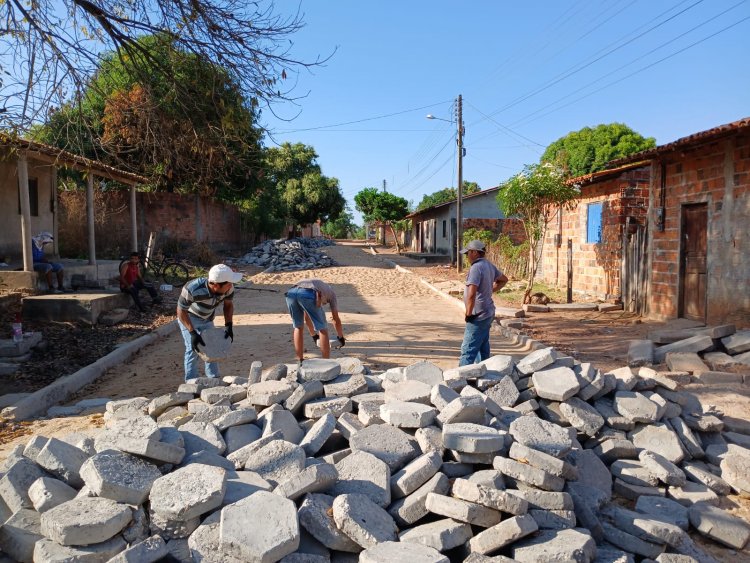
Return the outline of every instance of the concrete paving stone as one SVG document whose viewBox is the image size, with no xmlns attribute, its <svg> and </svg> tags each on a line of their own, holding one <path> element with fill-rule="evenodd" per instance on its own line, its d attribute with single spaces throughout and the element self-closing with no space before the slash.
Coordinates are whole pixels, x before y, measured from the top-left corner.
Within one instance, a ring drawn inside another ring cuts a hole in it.
<svg viewBox="0 0 750 563">
<path fill-rule="evenodd" d="M 604 535 L 607 542 L 628 552 L 647 558 L 654 559 L 664 552 L 665 548 L 664 544 L 657 544 L 643 540 L 631 534 L 621 530 L 617 527 L 604 521 L 603 523 Z"/>
<path fill-rule="evenodd" d="M 652 340 L 648 339 L 642 339 L 638 340 L 630 340 L 627 356 L 627 363 L 629 367 L 651 366 L 654 362 L 654 344 Z"/>
<path fill-rule="evenodd" d="M 574 528 L 577 522 L 576 513 L 571 510 L 552 510 L 530 509 L 529 514 L 536 523 L 539 529 L 551 529 L 558 530 Z"/>
<path fill-rule="evenodd" d="M 656 404 L 657 408 L 656 421 L 660 421 L 664 416 L 667 409 L 668 401 L 659 394 L 653 391 L 647 390 L 642 392 L 645 397 Z"/>
<path fill-rule="evenodd" d="M 487 370 L 486 366 L 480 363 L 476 363 L 474 364 L 469 364 L 443 371 L 442 378 L 443 381 L 454 380 L 471 380 L 475 382 L 487 375 Z"/>
<path fill-rule="evenodd" d="M 341 375 L 341 365 L 334 360 L 317 358 L 304 360 L 298 372 L 297 377 L 300 382 L 317 380 L 320 381 L 330 381 Z"/>
<path fill-rule="evenodd" d="M 573 511 L 578 527 L 586 528 L 597 543 L 600 544 L 604 541 L 604 534 L 601 522 L 599 516 L 600 507 L 607 502 L 606 496 L 601 492 L 596 489 L 590 488 L 575 482 L 568 482 L 566 485 L 566 490 L 570 497 L 574 506 Z"/>
<path fill-rule="evenodd" d="M 516 364 L 516 369 L 520 374 L 529 375 L 536 371 L 541 370 L 553 363 L 555 359 L 554 356 L 554 350 L 551 348 L 542 348 L 527 355 Z"/>
<path fill-rule="evenodd" d="M 179 393 L 189 393 L 193 395 L 199 395 L 201 390 L 204 387 L 196 383 L 183 383 L 178 386 L 177 391 Z"/>
<path fill-rule="evenodd" d="M 595 408 L 577 397 L 572 397 L 560 404 L 560 410 L 570 424 L 580 432 L 588 436 L 594 436 L 605 423 L 604 419 Z"/>
<path fill-rule="evenodd" d="M 635 427 L 635 423 L 630 418 L 623 416 L 615 410 L 613 400 L 607 397 L 596 399 L 593 405 L 594 407 L 604 419 L 608 427 L 619 430 L 631 430 Z"/>
<path fill-rule="evenodd" d="M 459 394 L 454 390 L 443 383 L 440 383 L 433 386 L 431 390 L 430 399 L 431 404 L 440 411 L 441 411 L 452 401 L 459 398 Z"/>
<path fill-rule="evenodd" d="M 467 453 L 455 450 L 449 450 L 452 459 L 463 464 L 470 465 L 486 465 L 491 466 L 494 458 L 496 454 L 501 452 L 479 453 Z"/>
<path fill-rule="evenodd" d="M 461 390 L 460 395 L 463 397 L 471 397 L 480 398 L 483 402 L 488 412 L 494 416 L 500 416 L 505 410 L 493 401 L 488 400 L 486 395 L 481 391 L 471 386 L 468 385 Z"/>
<path fill-rule="evenodd" d="M 385 390 L 384 398 L 386 402 L 398 401 L 415 402 L 422 403 L 426 405 L 431 405 L 430 401 L 430 397 L 432 386 L 421 381 L 401 381 L 390 385 Z"/>
<path fill-rule="evenodd" d="M 592 450 L 574 450 L 567 456 L 566 460 L 578 469 L 578 478 L 576 482 L 582 485 L 587 486 L 602 492 L 608 500 L 611 496 L 612 488 L 612 477 L 608 468 L 597 456 Z"/>
<path fill-rule="evenodd" d="M 397 541 L 398 529 L 394 520 L 385 510 L 373 502 L 369 497 L 359 494 L 343 494 L 336 497 L 332 505 L 334 520 L 338 528 L 348 536 L 356 543 L 366 549 L 387 541 Z"/>
<path fill-rule="evenodd" d="M 704 458 L 707 462 L 720 467 L 721 462 L 731 453 L 742 455 L 748 451 L 734 444 L 720 443 L 708 443 L 705 438 L 707 436 L 721 436 L 717 433 L 702 433 L 701 440 L 705 447 L 705 454 Z"/>
<path fill-rule="evenodd" d="M 701 483 L 696 483 L 688 480 L 682 487 L 669 487 L 667 491 L 668 496 L 684 506 L 689 506 L 692 504 L 699 502 L 717 503 L 719 500 L 719 496 L 706 486 Z"/>
<path fill-rule="evenodd" d="M 633 444 L 630 440 L 624 439 L 610 439 L 604 441 L 591 449 L 605 464 L 609 465 L 619 459 L 638 459 L 639 450 Z"/>
<path fill-rule="evenodd" d="M 629 391 L 619 391 L 615 393 L 612 404 L 615 411 L 629 420 L 633 422 L 652 423 L 658 419 L 658 406 L 641 393 Z"/>
<path fill-rule="evenodd" d="M 328 495 L 315 493 L 306 495 L 298 510 L 299 524 L 326 548 L 342 552 L 359 553 L 362 548 L 339 529 L 334 521 L 332 508 L 334 497 Z"/>
<path fill-rule="evenodd" d="M 352 401 L 346 397 L 339 397 L 327 398 L 323 397 L 309 401 L 304 405 L 303 410 L 305 417 L 319 419 L 327 413 L 331 413 L 335 417 L 339 417 L 343 412 L 352 412 Z"/>
<path fill-rule="evenodd" d="M 145 397 L 132 397 L 130 398 L 110 401 L 105 404 L 105 411 L 114 414 L 121 410 L 128 411 L 132 411 L 126 415 L 130 416 L 134 413 L 146 414 L 148 405 L 150 400 Z"/>
<path fill-rule="evenodd" d="M 706 432 L 721 432 L 724 426 L 722 420 L 716 416 L 709 414 L 700 414 L 684 413 L 682 417 L 690 428 L 695 431 Z"/>
<path fill-rule="evenodd" d="M 374 402 L 368 402 L 360 403 L 357 410 L 357 416 L 359 421 L 365 426 L 384 424 L 384 422 L 380 417 L 380 406 L 382 403 L 372 401 Z"/>
<path fill-rule="evenodd" d="M 82 487 L 84 483 L 80 475 L 80 470 L 82 465 L 89 456 L 80 449 L 67 443 L 55 438 L 50 438 L 36 457 L 36 461 L 43 469 L 56 476 L 71 486 L 77 488 Z"/>
<path fill-rule="evenodd" d="M 283 409 L 279 409 L 272 412 L 267 413 L 262 422 L 263 426 L 263 435 L 268 435 L 278 431 L 281 432 L 283 439 L 292 443 L 299 444 L 305 436 L 305 432 L 300 426 L 294 415 L 290 412 Z"/>
<path fill-rule="evenodd" d="M 597 374 L 593 381 L 587 384 L 583 384 L 577 395 L 582 400 L 587 401 L 599 395 L 605 387 L 607 379 L 604 374 L 603 374 L 597 370 Z"/>
<path fill-rule="evenodd" d="M 399 542 L 411 542 L 421 544 L 432 548 L 441 552 L 455 548 L 464 544 L 473 536 L 471 525 L 446 518 L 411 528 L 399 534 Z"/>
<path fill-rule="evenodd" d="M 494 469 L 486 469 L 473 472 L 472 474 L 467 476 L 467 480 L 471 482 L 491 489 L 504 490 L 505 486 L 504 478 L 502 473 Z"/>
<path fill-rule="evenodd" d="M 97 442 L 97 451 L 104 451 L 107 449 L 117 449 L 124 452 L 140 456 L 159 463 L 168 463 L 175 464 L 180 463 L 185 456 L 185 448 L 160 441 L 135 438 L 125 438 L 117 437 L 113 444 L 106 444 L 105 448 L 100 448 Z"/>
<path fill-rule="evenodd" d="M 537 399 L 538 395 L 535 388 L 531 387 L 518 394 L 519 396 L 518 401 L 521 403 Z"/>
<path fill-rule="evenodd" d="M 78 491 L 60 480 L 51 477 L 43 476 L 35 480 L 28 488 L 28 495 L 35 510 L 41 513 L 76 497 Z"/>
<path fill-rule="evenodd" d="M 323 397 L 324 393 L 324 387 L 322 381 L 311 381 L 304 382 L 297 386 L 293 391 L 286 399 L 283 403 L 285 408 L 294 414 L 298 414 L 302 409 L 305 403 L 311 400 Z"/>
<path fill-rule="evenodd" d="M 657 496 L 642 496 L 637 499 L 635 506 L 635 510 L 652 518 L 662 520 L 679 527 L 684 530 L 688 530 L 689 525 L 688 512 L 687 508 L 674 500 Z"/>
<path fill-rule="evenodd" d="M 216 404 L 212 405 L 196 399 L 196 403 L 190 402 L 187 406 L 196 405 L 199 401 L 201 407 L 195 409 L 192 418 L 188 422 L 204 423 L 207 422 L 214 422 L 231 412 L 232 412 L 231 405 Z"/>
<path fill-rule="evenodd" d="M 27 508 L 21 508 L 13 513 L 0 528 L 0 554 L 6 554 L 16 561 L 29 562 L 33 561 L 34 546 L 37 541 L 44 539 L 41 529 L 41 515 L 35 511 Z"/>
<path fill-rule="evenodd" d="M 538 529 L 537 524 L 529 514 L 518 516 L 514 516 L 487 529 L 480 532 L 467 542 L 466 547 L 469 552 L 481 554 L 487 554 L 498 550 L 508 545 L 537 531 Z"/>
<path fill-rule="evenodd" d="M 273 484 L 284 481 L 302 471 L 305 467 L 305 454 L 303 449 L 297 445 L 282 439 L 276 439 L 264 445 L 255 451 L 251 457 L 244 463 L 244 469 L 255 472 Z"/>
<path fill-rule="evenodd" d="M 537 450 L 559 458 L 563 457 L 573 448 L 573 443 L 569 434 L 566 430 L 556 425 L 533 416 L 522 416 L 513 421 L 510 425 L 509 432 L 517 442 Z"/>
<path fill-rule="evenodd" d="M 721 338 L 721 341 L 728 354 L 735 355 L 750 351 L 750 330 L 743 330 Z"/>
<path fill-rule="evenodd" d="M 295 501 L 307 493 L 322 492 L 330 489 L 337 483 L 338 473 L 334 465 L 327 463 L 320 463 L 309 466 L 300 473 L 282 482 L 274 489 L 274 493 Z"/>
<path fill-rule="evenodd" d="M 185 455 L 188 456 L 194 453 L 206 451 L 222 455 L 226 449 L 226 444 L 221 434 L 216 426 L 211 422 L 196 422 L 192 421 L 179 427 L 179 431 L 183 438 L 184 442 Z"/>
<path fill-rule="evenodd" d="M 676 403 L 667 400 L 662 420 L 668 420 L 682 415 L 682 407 Z"/>
<path fill-rule="evenodd" d="M 721 472 L 721 477 L 739 494 L 744 497 L 750 496 L 750 456 L 740 454 L 738 455 L 728 455 L 720 462 Z"/>
<path fill-rule="evenodd" d="M 184 467 L 188 465 L 198 463 L 222 468 L 228 471 L 235 471 L 234 464 L 224 457 L 212 452 L 200 451 L 185 457 L 177 467 Z M 161 472 L 165 470 L 160 467 Z"/>
<path fill-rule="evenodd" d="M 359 562 L 364 563 L 390 563 L 396 561 L 409 561 L 415 563 L 449 563 L 449 559 L 437 550 L 427 546 L 412 542 L 405 542 L 387 541 L 378 544 L 363 551 L 359 557 Z"/>
<path fill-rule="evenodd" d="M 390 401 L 380 405 L 380 418 L 385 422 L 399 428 L 420 428 L 432 425 L 435 419 L 437 412 L 435 408 L 420 403 L 399 401 Z"/>
<path fill-rule="evenodd" d="M 685 371 L 697 375 L 711 370 L 709 366 L 705 364 L 697 352 L 671 352 L 666 354 L 665 358 L 665 362 L 671 371 Z"/>
<path fill-rule="evenodd" d="M 364 374 L 369 373 L 366 367 L 359 358 L 348 356 L 343 357 L 335 358 L 335 361 L 341 365 L 341 374 L 347 374 L 351 375 Z"/>
<path fill-rule="evenodd" d="M 668 419 L 667 423 L 668 427 L 674 431 L 677 436 L 682 447 L 688 458 L 703 458 L 705 454 L 700 439 L 687 425 L 681 417 L 674 417 Z"/>
<path fill-rule="evenodd" d="M 543 399 L 539 401 L 539 408 L 536 414 L 542 419 L 562 427 L 569 427 L 570 424 L 560 410 L 560 403 Z"/>
<path fill-rule="evenodd" d="M 637 375 L 640 379 L 645 380 L 647 379 L 655 382 L 657 386 L 671 391 L 676 391 L 679 386 L 676 380 L 669 377 L 662 372 L 658 372 L 649 367 L 642 367 L 638 370 Z"/>
<path fill-rule="evenodd" d="M 742 519 L 722 509 L 703 502 L 698 502 L 689 507 L 688 512 L 690 523 L 703 535 L 733 549 L 742 550 L 750 538 L 750 525 Z"/>
<path fill-rule="evenodd" d="M 57 563 L 65 561 L 87 562 L 110 561 L 127 548 L 127 542 L 119 535 L 105 542 L 87 546 L 64 546 L 46 538 L 38 539 L 33 548 L 33 561 L 40 563 Z M 155 561 L 152 559 L 141 559 L 140 561 Z M 118 558 L 114 561 L 123 561 Z M 130 562 L 136 559 L 129 559 Z"/>
<path fill-rule="evenodd" d="M 82 546 L 95 544 L 107 541 L 123 530 L 132 519 L 132 512 L 131 508 L 110 499 L 95 497 L 80 497 L 61 504 L 42 514 L 41 519 L 41 532 L 48 538 L 62 545 L 75 546 Z"/>
<path fill-rule="evenodd" d="M 317 420 L 299 442 L 300 448 L 301 446 L 307 456 L 314 456 L 320 449 L 332 434 L 336 427 L 336 419 L 331 413 L 327 413 Z"/>
<path fill-rule="evenodd" d="M 154 481 L 161 477 L 161 473 L 156 466 L 135 456 L 115 450 L 106 450 L 91 457 L 81 466 L 80 475 L 86 485 L 98 496 L 126 504 L 139 505 L 146 501 Z"/>
<path fill-rule="evenodd" d="M 615 390 L 617 386 L 617 380 L 615 376 L 611 373 L 602 373 L 601 378 L 600 389 L 591 398 L 595 400 L 605 396 Z"/>
<path fill-rule="evenodd" d="M 261 361 L 256 360 L 251 363 L 250 369 L 248 373 L 248 384 L 251 384 L 260 382 L 262 377 L 263 365 Z"/>
<path fill-rule="evenodd" d="M 39 453 L 50 438 L 40 435 L 33 435 L 26 444 L 22 451 L 22 455 L 32 461 L 36 462 L 36 458 Z"/>
<path fill-rule="evenodd" d="M 663 487 L 644 485 L 639 485 L 625 481 L 619 478 L 615 478 L 612 487 L 613 494 L 620 497 L 628 500 L 635 501 L 642 496 L 659 496 L 664 497 L 666 494 L 666 489 Z"/>
<path fill-rule="evenodd" d="M 514 442 L 509 450 L 508 457 L 520 462 L 542 470 L 553 475 L 574 480 L 578 478 L 578 472 L 575 467 L 563 460 L 535 449 L 526 446 L 518 442 Z"/>
<path fill-rule="evenodd" d="M 421 454 L 416 441 L 403 431 L 388 424 L 379 425 L 371 425 L 363 429 L 353 436 L 350 441 L 350 446 L 353 451 L 365 451 L 384 461 L 394 473 L 403 467 L 410 461 Z"/>
<path fill-rule="evenodd" d="M 242 560 L 269 563 L 275 562 L 297 550 L 300 542 L 300 533 L 296 507 L 292 501 L 277 495 L 263 491 L 259 491 L 233 504 L 224 507 L 221 511 L 219 531 L 220 547 L 222 553 Z"/>
<path fill-rule="evenodd" d="M 489 358 L 480 362 L 480 364 L 485 366 L 488 373 L 494 373 L 500 376 L 512 376 L 516 362 L 511 355 L 494 355 Z"/>
<path fill-rule="evenodd" d="M 713 339 L 709 336 L 703 335 L 697 335 L 665 345 L 657 347 L 654 352 L 654 363 L 658 364 L 664 362 L 667 354 L 671 352 L 700 352 L 712 348 L 714 345 Z"/>
<path fill-rule="evenodd" d="M 288 369 L 286 364 L 280 363 L 282 364 L 274 364 L 267 370 L 261 374 L 260 381 L 279 381 L 287 378 L 288 373 Z"/>
<path fill-rule="evenodd" d="M 294 391 L 296 384 L 287 380 L 280 381 L 272 380 L 269 380 L 249 385 L 247 389 L 247 398 L 253 405 L 266 406 L 283 403 L 291 396 Z"/>
<path fill-rule="evenodd" d="M 657 423 L 648 425 L 637 425 L 635 429 L 629 433 L 629 437 L 635 446 L 639 448 L 657 452 L 673 463 L 678 464 L 684 459 L 685 455 L 680 441 L 676 433 L 669 427 L 662 423 Z"/>
<path fill-rule="evenodd" d="M 743 364 L 734 357 L 724 352 L 716 351 L 716 352 L 703 353 L 703 360 L 713 371 L 726 372 L 732 372 L 746 368 Z"/>
<path fill-rule="evenodd" d="M 178 539 L 166 540 L 166 544 L 168 552 L 167 559 L 177 563 L 193 563 L 193 560 L 187 538 L 183 539 Z"/>
<path fill-rule="evenodd" d="M 334 465 L 338 474 L 338 480 L 330 488 L 332 494 L 336 496 L 343 494 L 357 494 L 364 495 L 380 506 L 387 507 L 391 501 L 391 473 L 389 467 L 384 461 L 365 451 L 355 451 Z"/>
<path fill-rule="evenodd" d="M 595 559 L 597 550 L 596 543 L 587 530 L 580 528 L 561 530 L 543 530 L 531 537 L 526 538 L 513 545 L 510 551 L 511 555 L 516 561 L 534 563 L 542 562 L 563 561 L 586 563 Z"/>
<path fill-rule="evenodd" d="M 614 477 L 633 485 L 644 487 L 654 487 L 658 485 L 659 481 L 655 474 L 638 460 L 627 460 L 616 460 L 610 467 L 610 471 Z"/>
<path fill-rule="evenodd" d="M 158 534 L 167 541 L 174 539 L 183 539 L 189 537 L 199 526 L 201 522 L 199 516 L 194 517 L 187 520 L 176 520 L 160 514 L 150 508 L 148 517 L 149 533 L 152 535 Z"/>
<path fill-rule="evenodd" d="M 487 410 L 485 397 L 478 396 L 460 396 L 453 400 L 443 408 L 436 418 L 436 421 L 439 426 L 455 423 L 480 423 L 484 421 Z"/>
<path fill-rule="evenodd" d="M 444 473 L 439 472 L 413 493 L 403 498 L 394 501 L 388 508 L 388 512 L 396 521 L 401 526 L 410 526 L 429 513 L 426 507 L 426 498 L 429 493 L 435 493 L 441 495 L 446 495 L 450 489 L 449 479 Z"/>
<path fill-rule="evenodd" d="M 84 408 L 75 405 L 67 406 L 56 405 L 49 408 L 46 412 L 46 416 L 49 418 L 58 418 L 78 415 L 83 412 Z"/>
<path fill-rule="evenodd" d="M 750 450 L 750 437 L 748 435 L 730 431 L 725 431 L 721 434 L 727 442 L 735 444 L 744 448 Z"/>
<path fill-rule="evenodd" d="M 324 395 L 327 397 L 350 397 L 357 394 L 367 392 L 368 385 L 364 375 L 358 374 L 356 375 L 341 375 L 334 379 L 324 385 Z"/>
<path fill-rule="evenodd" d="M 686 479 L 685 473 L 677 466 L 659 454 L 649 450 L 642 450 L 639 455 L 639 459 L 642 465 L 662 482 L 668 485 L 675 486 L 681 486 L 685 483 Z"/>
<path fill-rule="evenodd" d="M 220 533 L 220 527 L 221 511 L 216 511 L 205 518 L 189 537 L 187 540 L 191 559 L 189 560 L 198 563 L 243 563 L 247 560 L 233 557 L 223 553 L 221 548 Z"/>
<path fill-rule="evenodd" d="M 364 427 L 364 426 L 355 414 L 351 413 L 342 413 L 338 418 L 336 422 L 336 428 L 342 435 L 345 439 L 349 440 L 353 435 Z"/>
<path fill-rule="evenodd" d="M 704 484 L 718 495 L 725 496 L 731 493 L 731 486 L 721 477 L 710 472 L 705 464 L 701 464 L 694 462 L 683 462 L 682 469 L 688 479 L 695 482 Z"/>
<path fill-rule="evenodd" d="M 226 446 L 225 454 L 229 455 L 252 443 L 261 437 L 262 433 L 260 428 L 253 424 L 242 424 L 244 425 L 233 426 L 225 430 L 223 436 Z"/>
<path fill-rule="evenodd" d="M 488 556 L 476 553 L 471 553 L 464 559 L 464 563 L 512 563 L 516 560 L 501 555 L 493 556 Z"/>
<path fill-rule="evenodd" d="M 175 520 L 185 521 L 210 511 L 220 506 L 226 491 L 227 472 L 222 468 L 214 467 L 202 464 L 191 464 L 161 477 L 153 483 L 149 497 L 151 509 L 164 517 Z"/>
<path fill-rule="evenodd" d="M 428 511 L 442 516 L 470 524 L 487 528 L 493 526 L 501 521 L 501 513 L 496 510 L 474 503 L 455 498 L 442 495 L 431 492 L 427 494 L 425 505 Z"/>
<path fill-rule="evenodd" d="M 426 384 L 432 386 L 443 382 L 443 370 L 436 365 L 428 361 L 423 360 L 405 367 L 403 371 L 403 377 L 404 381 L 418 381 Z"/>
<path fill-rule="evenodd" d="M 169 408 L 175 406 L 179 406 L 187 404 L 187 402 L 194 398 L 194 393 L 176 392 L 159 396 L 151 400 L 147 408 L 150 416 L 154 418 L 157 418 Z"/>
<path fill-rule="evenodd" d="M 597 545 L 596 559 L 594 559 L 594 563 L 636 563 L 633 555 L 611 545 L 605 543 L 604 545 Z M 647 563 L 650 563 L 651 560 L 646 560 Z"/>
<path fill-rule="evenodd" d="M 438 452 L 442 458 L 445 449 L 442 442 L 442 430 L 436 426 L 428 426 L 430 427 L 416 429 L 415 438 L 421 451 L 425 453 L 432 452 Z"/>
<path fill-rule="evenodd" d="M 255 409 L 251 407 L 247 407 L 231 411 L 213 421 L 214 424 L 220 432 L 223 432 L 229 428 L 252 423 L 257 419 L 257 413 Z"/>
<path fill-rule="evenodd" d="M 520 394 L 518 389 L 512 378 L 508 375 L 503 375 L 496 384 L 486 390 L 485 394 L 489 400 L 490 400 L 500 407 L 513 407 L 518 400 Z"/>
<path fill-rule="evenodd" d="M 274 486 L 261 477 L 256 472 L 244 471 L 227 472 L 226 491 L 222 502 L 222 506 L 234 503 L 260 490 L 272 492 Z"/>
<path fill-rule="evenodd" d="M 526 502 L 527 509 L 558 510 L 573 510 L 574 506 L 573 500 L 568 492 L 560 492 L 544 491 L 533 488 L 523 490 L 509 489 L 505 490 L 508 495 L 516 497 L 521 500 Z"/>
<path fill-rule="evenodd" d="M 474 454 L 479 453 L 493 453 L 498 452 L 504 448 L 505 440 L 505 433 L 487 426 L 471 423 L 452 423 L 443 425 L 442 433 L 444 447 L 466 453 Z"/>
<path fill-rule="evenodd" d="M 16 512 L 24 508 L 32 508 L 33 504 L 28 493 L 29 488 L 38 478 L 48 476 L 48 474 L 37 464 L 33 461 L 25 457 L 12 458 L 12 463 L 0 480 L 0 496 L 4 502 L 12 512 Z"/>
<path fill-rule="evenodd" d="M 493 462 L 493 467 L 503 473 L 504 475 L 545 490 L 556 491 L 561 491 L 564 486 L 564 479 L 542 470 L 517 461 L 499 456 L 496 456 Z"/>
<path fill-rule="evenodd" d="M 434 451 L 430 451 L 413 460 L 402 469 L 391 476 L 390 482 L 391 498 L 396 499 L 404 497 L 414 492 L 436 474 L 439 470 L 442 464 L 442 455 L 438 452 Z"/>
<path fill-rule="evenodd" d="M 532 376 L 535 390 L 539 397 L 555 401 L 563 401 L 575 395 L 580 390 L 580 384 L 573 370 L 567 367 L 558 367 L 556 368 L 549 368 L 535 371 Z"/>
<path fill-rule="evenodd" d="M 60 440 L 80 449 L 89 456 L 94 455 L 96 452 L 93 436 L 87 433 L 81 432 L 72 432 L 59 437 Z"/>
<path fill-rule="evenodd" d="M 508 513 L 514 515 L 518 515 L 525 514 L 528 509 L 528 503 L 525 499 L 506 491 L 496 490 L 469 480 L 460 478 L 454 480 L 451 491 L 452 496 L 465 501 L 481 505 L 491 509 Z"/>
</svg>

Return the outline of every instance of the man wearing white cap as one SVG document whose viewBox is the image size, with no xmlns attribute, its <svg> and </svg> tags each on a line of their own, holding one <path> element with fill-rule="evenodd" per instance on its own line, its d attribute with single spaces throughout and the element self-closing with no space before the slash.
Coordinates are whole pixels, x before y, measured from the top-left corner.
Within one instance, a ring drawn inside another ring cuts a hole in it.
<svg viewBox="0 0 750 563">
<path fill-rule="evenodd" d="M 51 233 L 44 231 L 32 237 L 32 249 L 33 269 L 44 276 L 50 293 L 62 293 L 66 291 L 63 286 L 64 269 L 62 264 L 55 262 L 51 262 L 47 259 L 44 248 L 47 245 L 52 243 L 54 239 Z M 57 281 L 57 290 L 53 284 L 53 273 L 56 277 Z"/>
<path fill-rule="evenodd" d="M 495 314 L 495 306 L 491 295 L 507 284 L 508 278 L 490 262 L 485 259 L 485 244 L 479 240 L 472 240 L 459 252 L 466 255 L 471 263 L 466 282 L 466 288 L 464 292 L 465 314 L 466 327 L 462 345 L 459 366 L 473 364 L 486 359 L 490 357 L 490 330 Z"/>
<path fill-rule="evenodd" d="M 199 333 L 214 326 L 213 321 L 216 309 L 222 303 L 225 328 L 225 338 L 233 339 L 233 304 L 234 284 L 242 280 L 242 273 L 236 273 L 226 264 L 216 264 L 209 271 L 208 276 L 195 279 L 187 283 L 183 288 L 177 303 L 177 317 L 185 345 L 184 367 L 186 380 L 198 378 L 197 357 L 196 351 L 199 344 L 206 346 Z M 219 376 L 218 365 L 214 362 L 205 362 L 205 377 L 214 378 Z"/>
</svg>

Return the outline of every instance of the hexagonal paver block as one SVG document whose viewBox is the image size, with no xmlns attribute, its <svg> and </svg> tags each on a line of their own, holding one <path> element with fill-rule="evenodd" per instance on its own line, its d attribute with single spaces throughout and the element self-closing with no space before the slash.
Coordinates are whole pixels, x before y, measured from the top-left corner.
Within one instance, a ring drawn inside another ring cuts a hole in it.
<svg viewBox="0 0 750 563">
<path fill-rule="evenodd" d="M 132 519 L 132 509 L 126 505 L 118 503 L 112 500 L 96 497 L 80 497 L 61 504 L 42 514 L 41 523 L 42 533 L 47 537 L 62 545 L 75 546 L 82 546 L 95 544 L 107 541 L 124 529 Z"/>
<path fill-rule="evenodd" d="M 337 497 L 333 502 L 333 517 L 337 527 L 358 544 L 365 548 L 373 547 L 379 543 L 387 541 L 397 541 L 397 534 L 398 530 L 395 521 L 385 510 L 374 503 L 365 495 L 355 494 L 345 494 Z"/>
<path fill-rule="evenodd" d="M 86 484 L 97 496 L 107 498 L 127 504 L 138 505 L 143 503 L 148 497 L 152 485 L 155 480 L 161 477 L 161 473 L 156 466 L 132 455 L 115 450 L 106 450 L 89 458 L 81 468 L 81 476 Z"/>
<path fill-rule="evenodd" d="M 221 506 L 226 489 L 226 469 L 197 463 L 188 465 L 161 477 L 153 483 L 149 497 L 152 510 L 169 519 L 184 521 L 194 518 Z"/>
</svg>

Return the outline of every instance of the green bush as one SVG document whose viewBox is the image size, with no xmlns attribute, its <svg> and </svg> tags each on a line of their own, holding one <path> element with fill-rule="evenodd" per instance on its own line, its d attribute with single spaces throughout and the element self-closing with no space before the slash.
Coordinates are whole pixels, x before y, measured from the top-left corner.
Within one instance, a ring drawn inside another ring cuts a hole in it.
<svg viewBox="0 0 750 563">
<path fill-rule="evenodd" d="M 502 234 L 496 237 L 494 233 L 488 230 L 483 230 L 471 228 L 464 231 L 462 238 L 464 246 L 472 240 L 479 240 L 485 243 L 487 249 L 486 258 L 500 269 L 508 278 L 517 279 L 522 279 L 527 275 L 529 246 L 526 242 L 518 245 L 514 244 L 508 235 Z"/>
</svg>

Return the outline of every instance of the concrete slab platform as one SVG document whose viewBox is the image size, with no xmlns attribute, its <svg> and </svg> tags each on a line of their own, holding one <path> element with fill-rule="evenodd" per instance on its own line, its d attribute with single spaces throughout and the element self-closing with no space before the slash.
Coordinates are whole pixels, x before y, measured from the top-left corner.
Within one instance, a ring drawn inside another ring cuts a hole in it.
<svg viewBox="0 0 750 563">
<path fill-rule="evenodd" d="M 129 295 L 119 292 L 97 291 L 75 292 L 77 293 L 41 295 L 26 297 L 22 300 L 22 315 L 24 319 L 39 321 L 43 320 L 81 322 L 89 324 L 96 324 L 101 314 L 116 308 L 129 308 L 131 304 L 131 299 Z"/>
</svg>

